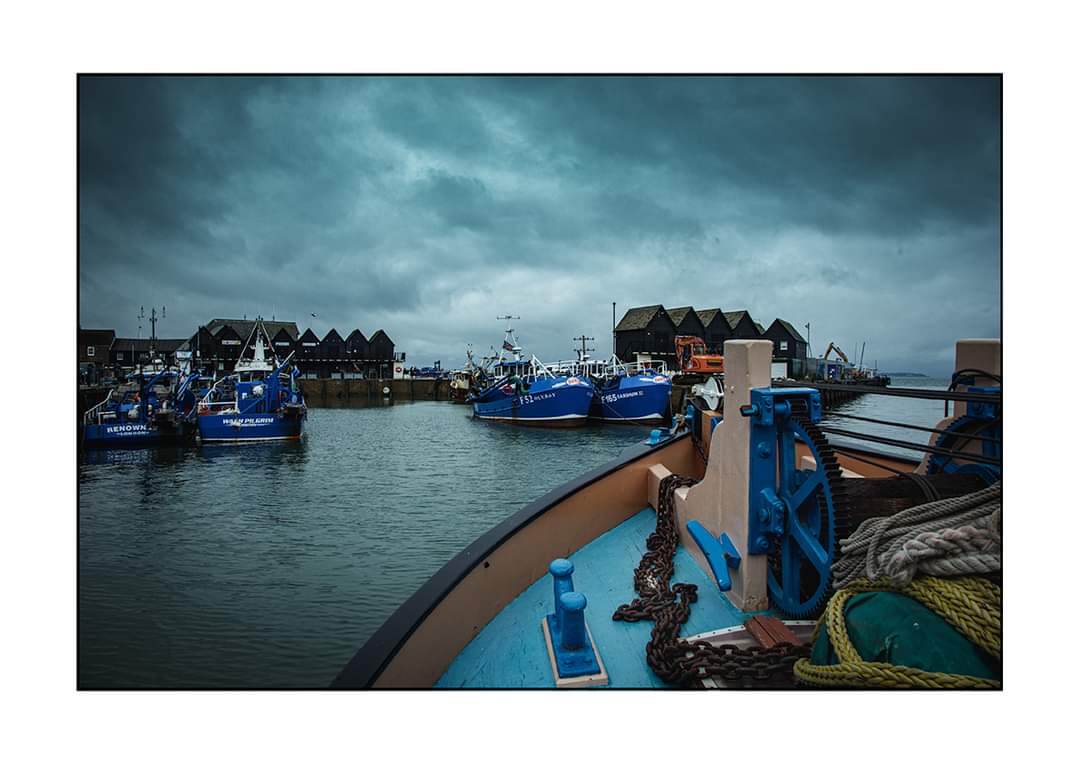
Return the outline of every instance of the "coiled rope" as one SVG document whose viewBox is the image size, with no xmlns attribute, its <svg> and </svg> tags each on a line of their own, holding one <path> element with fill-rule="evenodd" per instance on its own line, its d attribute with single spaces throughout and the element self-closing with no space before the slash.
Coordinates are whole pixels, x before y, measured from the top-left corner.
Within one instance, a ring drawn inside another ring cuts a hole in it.
<svg viewBox="0 0 1080 764">
<path fill-rule="evenodd" d="M 904 586 L 896 586 L 884 581 L 857 580 L 832 596 L 815 629 L 812 640 L 816 641 L 823 624 L 840 663 L 833 665 L 816 665 L 806 658 L 798 660 L 793 668 L 796 679 L 803 684 L 822 686 L 902 688 L 927 689 L 1000 688 L 1000 681 L 965 675 L 930 671 L 882 662 L 864 661 L 850 640 L 844 615 L 845 603 L 859 592 L 892 591 L 912 597 L 936 613 L 973 643 L 997 659 L 1001 659 L 1001 588 L 986 579 L 974 577 L 947 579 L 921 577 Z"/>
<path fill-rule="evenodd" d="M 890 516 L 871 518 L 863 522 L 851 536 L 841 541 L 841 557 L 832 567 L 834 589 L 843 589 L 861 577 L 875 580 L 885 576 L 893 585 L 902 586 L 911 582 L 918 573 L 934 576 L 952 576 L 990 573 L 1002 569 L 1001 523 L 1002 489 L 1000 480 L 985 489 L 963 496 L 944 499 L 912 507 Z"/>
</svg>

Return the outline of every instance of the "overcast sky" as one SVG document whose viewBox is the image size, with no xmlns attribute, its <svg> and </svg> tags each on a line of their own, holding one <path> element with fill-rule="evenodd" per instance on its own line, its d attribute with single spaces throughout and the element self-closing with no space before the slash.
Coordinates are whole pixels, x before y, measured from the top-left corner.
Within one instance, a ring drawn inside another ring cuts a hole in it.
<svg viewBox="0 0 1080 764">
<path fill-rule="evenodd" d="M 316 332 L 384 329 L 413 364 L 462 365 L 466 342 L 483 351 L 502 340 L 501 314 L 516 314 L 518 341 L 544 360 L 572 357 L 572 337 L 586 333 L 601 356 L 611 351 L 611 310 L 649 304 L 748 311 L 765 327 L 778 316 L 801 328 L 809 321 L 814 352 L 835 341 L 852 357 L 866 341 L 866 361 L 891 371 L 948 372 L 956 338 L 1000 336 L 1000 90 L 998 78 L 713 78 L 405 78 L 90 78 L 79 80 L 80 325 L 136 336 L 139 307 L 168 306 L 158 335 L 184 338 L 213 317 L 275 316 Z"/>
</svg>

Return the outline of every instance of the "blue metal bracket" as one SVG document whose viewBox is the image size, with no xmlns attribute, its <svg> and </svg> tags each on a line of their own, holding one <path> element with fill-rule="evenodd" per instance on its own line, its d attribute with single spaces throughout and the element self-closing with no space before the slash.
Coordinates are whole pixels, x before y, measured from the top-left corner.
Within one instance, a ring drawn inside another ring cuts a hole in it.
<svg viewBox="0 0 1080 764">
<path fill-rule="evenodd" d="M 568 560 L 559 557 L 548 566 L 554 581 L 554 599 L 555 611 L 546 615 L 546 621 L 551 640 L 559 678 L 567 678 L 601 673 L 600 668 L 585 626 L 584 612 L 587 605 L 586 597 L 579 592 L 574 591 L 572 582 L 573 564 Z"/>
<path fill-rule="evenodd" d="M 794 492 L 808 477 L 794 464 L 787 463 L 794 453 L 794 435 L 785 423 L 792 413 L 792 401 L 803 400 L 808 420 L 816 424 L 822 418 L 821 392 L 811 388 L 756 388 L 751 390 L 751 404 L 740 407 L 740 413 L 750 419 L 749 510 L 747 547 L 749 554 L 763 554 L 769 551 L 772 541 L 784 533 L 786 504 L 776 493 L 778 475 L 788 493 Z"/>
<path fill-rule="evenodd" d="M 687 523 L 687 530 L 705 556 L 712 570 L 721 591 L 728 591 L 732 588 L 729 568 L 738 569 L 741 562 L 741 557 L 731 540 L 726 533 L 721 533 L 719 540 L 715 537 L 697 520 L 692 520 Z"/>
<path fill-rule="evenodd" d="M 1002 407 L 1000 403 L 984 402 L 968 402 L 966 413 L 954 421 L 936 441 L 939 445 L 949 437 L 949 433 L 960 433 L 973 423 L 981 426 L 980 434 L 995 440 L 983 440 L 981 451 L 983 456 L 1000 460 L 1002 456 Z M 1001 479 L 1002 471 L 1001 466 L 974 464 L 959 464 L 953 461 L 953 457 L 942 454 L 933 454 L 928 461 L 928 474 L 947 473 L 964 473 L 977 474 L 989 484 Z M 967 392 L 1001 394 L 1002 387 L 968 387 Z"/>
</svg>

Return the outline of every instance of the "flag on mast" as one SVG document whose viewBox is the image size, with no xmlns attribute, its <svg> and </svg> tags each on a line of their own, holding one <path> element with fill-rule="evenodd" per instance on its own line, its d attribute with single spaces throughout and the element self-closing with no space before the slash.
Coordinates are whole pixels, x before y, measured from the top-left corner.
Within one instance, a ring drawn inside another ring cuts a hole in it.
<svg viewBox="0 0 1080 764">
<path fill-rule="evenodd" d="M 503 349 L 507 350 L 508 351 L 513 351 L 514 347 L 509 341 L 505 340 L 504 340 L 502 345 Z"/>
</svg>

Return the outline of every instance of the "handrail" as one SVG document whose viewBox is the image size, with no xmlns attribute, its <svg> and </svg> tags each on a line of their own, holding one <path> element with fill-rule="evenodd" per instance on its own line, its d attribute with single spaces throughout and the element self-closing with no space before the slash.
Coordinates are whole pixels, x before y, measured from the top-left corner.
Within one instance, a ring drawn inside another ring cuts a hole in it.
<svg viewBox="0 0 1080 764">
<path fill-rule="evenodd" d="M 867 385 L 819 383 L 815 382 L 794 381 L 794 382 L 775 382 L 774 387 L 805 387 L 825 391 L 834 390 L 852 393 L 860 393 L 937 400 L 992 403 L 1002 403 L 1002 397 L 1001 393 L 979 393 L 911 388 L 880 387 Z"/>
<path fill-rule="evenodd" d="M 94 414 L 101 408 L 106 405 L 113 396 L 114 390 L 110 389 L 105 399 L 89 409 L 84 414 L 84 424 L 88 424 L 91 423 Z"/>
<path fill-rule="evenodd" d="M 199 402 L 200 404 L 205 403 L 209 405 L 213 402 L 209 398 L 215 390 L 223 383 L 228 380 L 239 376 L 234 374 L 229 374 L 216 381 L 207 391 L 203 398 Z"/>
</svg>

